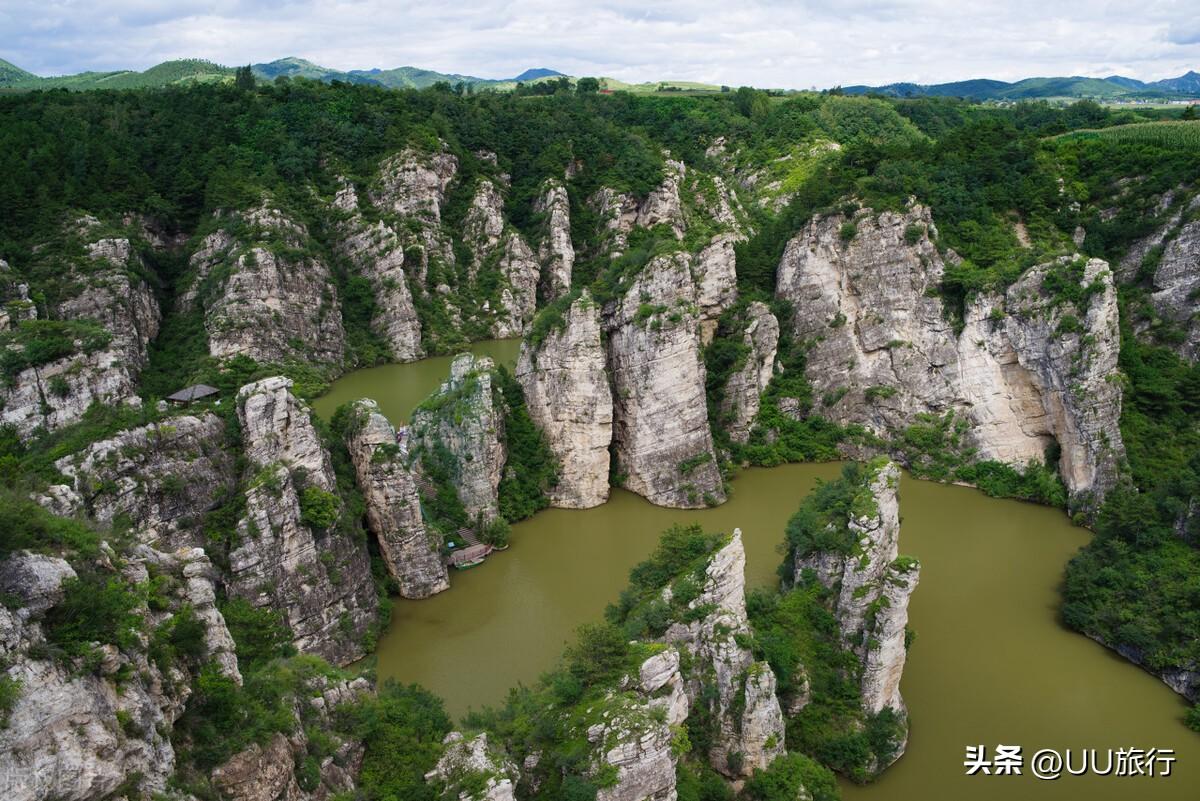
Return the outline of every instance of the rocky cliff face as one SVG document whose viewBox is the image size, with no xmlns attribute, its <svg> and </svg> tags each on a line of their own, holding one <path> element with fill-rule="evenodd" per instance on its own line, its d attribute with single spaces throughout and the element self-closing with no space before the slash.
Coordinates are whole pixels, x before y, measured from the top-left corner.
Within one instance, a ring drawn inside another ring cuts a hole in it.
<svg viewBox="0 0 1200 801">
<path fill-rule="evenodd" d="M 147 363 L 149 342 L 157 335 L 161 314 L 152 290 L 142 279 L 143 263 L 128 238 L 102 238 L 89 241 L 88 232 L 99 223 L 85 216 L 77 225 L 84 240 L 83 256 L 58 266 L 53 295 L 56 299 L 50 315 L 53 319 L 97 326 L 86 333 L 77 332 L 72 353 L 19 370 L 0 384 L 0 425 L 13 425 L 22 436 L 29 436 L 38 428 L 53 430 L 78 422 L 92 402 L 140 405 L 135 380 Z M 6 304 L 0 319 L 0 332 L 16 329 L 20 322 L 37 320 L 37 309 L 31 301 L 29 284 L 4 280 L 6 264 L 0 282 L 12 283 L 4 292 Z M 22 352 L 27 347 L 19 338 L 5 346 Z"/>
<path fill-rule="evenodd" d="M 18 553 L 0 563 L 0 590 L 17 603 L 0 610 L 0 654 L 7 678 L 18 683 L 17 698 L 0 733 L 0 769 L 7 778 L 6 797 L 18 801 L 52 798 L 75 801 L 104 798 L 117 791 L 132 776 L 140 776 L 139 788 L 145 792 L 164 792 L 175 765 L 175 753 L 168 735 L 190 694 L 191 666 L 177 661 L 162 666 L 148 655 L 146 634 L 132 639 L 128 646 L 101 645 L 97 650 L 98 663 L 95 669 L 78 669 L 51 656 L 46 646 L 43 614 L 63 598 L 62 582 L 77 577 L 73 567 L 58 557 Z M 189 604 L 204 628 L 206 658 L 214 660 L 223 672 L 240 682 L 231 636 L 214 604 L 213 569 L 200 549 L 168 554 L 141 547 L 125 560 L 115 580 L 131 585 L 146 583 L 151 570 L 166 579 L 165 609 L 154 611 L 143 605 L 135 612 L 145 619 L 151 632 Z M 100 556 L 111 571 L 110 548 Z"/>
<path fill-rule="evenodd" d="M 1057 441 L 1063 451 L 1062 474 L 1075 508 L 1091 508 L 1114 482 L 1122 449 L 1119 430 L 1120 389 L 1109 377 L 1115 373 L 1119 338 L 1115 295 L 1107 264 L 1093 260 L 1077 275 L 1060 262 L 1031 270 L 1002 297 L 981 296 L 965 310 L 965 326 L 957 336 L 937 294 L 945 264 L 931 238 L 937 235 L 927 209 L 916 205 L 904 213 L 859 211 L 852 222 L 839 215 L 814 220 L 787 245 L 777 275 L 777 296 L 794 304 L 791 334 L 808 345 L 807 372 L 816 397 L 833 399 L 821 413 L 843 423 L 858 423 L 886 438 L 902 431 L 920 415 L 953 413 L 969 423 L 968 436 L 980 458 L 1019 464 L 1041 459 L 1047 446 Z M 1080 305 L 1045 286 L 1048 273 L 1083 290 Z"/>
<path fill-rule="evenodd" d="M 734 234 L 717 234 L 710 243 L 697 254 L 694 267 L 694 277 L 697 287 L 697 304 L 700 310 L 702 344 L 709 345 L 716 330 L 718 317 L 735 303 L 737 295 L 736 257 L 734 249 L 737 238 Z"/>
<path fill-rule="evenodd" d="M 448 733 L 443 743 L 445 749 L 434 769 L 424 776 L 426 780 L 438 789 L 442 798 L 458 798 L 463 801 L 515 801 L 514 786 L 520 777 L 517 767 L 489 746 L 487 733 L 482 733 L 468 739 L 459 731 Z M 477 791 L 473 792 L 464 786 L 469 781 L 474 785 L 481 782 L 483 786 L 481 794 Z"/>
<path fill-rule="evenodd" d="M 324 801 L 339 794 L 353 792 L 364 752 L 364 744 L 337 731 L 333 720 L 338 708 L 370 693 L 371 685 L 365 678 L 336 682 L 318 676 L 305 687 L 306 696 L 296 700 L 296 726 L 290 734 L 275 733 L 265 745 L 254 744 L 212 771 L 212 782 L 222 799 L 229 801 Z M 331 751 L 320 760 L 315 776 L 306 776 L 303 787 L 298 767 L 308 757 L 310 733 L 319 732 L 323 739 L 322 747 Z"/>
<path fill-rule="evenodd" d="M 470 280 L 474 283 L 484 269 L 498 272 L 500 283 L 497 308 L 492 326 L 492 334 L 497 338 L 509 338 L 519 336 L 526 332 L 536 310 L 538 285 L 541 273 L 541 268 L 531 249 L 520 234 L 506 225 L 503 215 L 503 199 L 495 183 L 487 179 L 480 181 L 463 226 L 463 240 L 473 254 L 469 269 Z"/>
<path fill-rule="evenodd" d="M 858 656 L 862 669 L 860 685 L 864 710 L 873 715 L 888 707 L 903 715 L 906 710 L 898 687 L 906 658 L 905 633 L 909 598 L 919 579 L 919 565 L 915 560 L 899 557 L 898 546 L 900 526 L 897 492 L 901 473 L 894 462 L 870 464 L 863 502 L 856 501 L 847 529 L 855 542 L 850 552 L 826 551 L 798 554 L 794 565 L 795 581 L 801 582 L 808 570 L 833 593 L 832 610 L 837 620 L 843 643 Z"/>
<path fill-rule="evenodd" d="M 471 521 L 480 517 L 488 523 L 498 516 L 498 489 L 506 458 L 504 443 L 504 420 L 502 411 L 495 399 L 491 372 L 495 367 L 491 359 L 462 354 L 453 360 L 449 380 L 414 412 L 410 429 L 413 455 L 423 463 L 444 450 L 453 462 L 453 483 Z"/>
<path fill-rule="evenodd" d="M 556 180 L 551 180 L 544 185 L 541 194 L 535 203 L 534 212 L 544 217 L 542 239 L 538 249 L 538 259 L 542 267 L 540 290 L 542 298 L 548 303 L 558 299 L 570 291 L 575 257 L 575 252 L 571 237 L 569 197 L 565 186 Z"/>
<path fill-rule="evenodd" d="M 347 217 L 339 226 L 338 250 L 372 286 L 376 304 L 371 326 L 388 344 L 394 359 L 401 362 L 413 361 L 424 357 L 421 328 L 407 280 L 402 239 L 391 226 L 380 220 L 370 223 L 361 214 L 356 189 L 346 182 L 335 195 L 334 206 Z"/>
<path fill-rule="evenodd" d="M 378 541 L 380 552 L 403 597 L 413 599 L 425 598 L 449 588 L 447 569 L 438 550 L 438 545 L 426 530 L 420 507 L 420 495 L 414 478 L 397 443 L 395 430 L 371 400 L 359 400 L 354 407 L 355 417 L 347 443 L 359 485 L 366 503 L 368 526 Z"/>
<path fill-rule="evenodd" d="M 562 327 L 550 331 L 540 343 L 523 342 L 516 372 L 517 380 L 521 383 L 531 419 L 543 431 L 560 466 L 559 481 L 550 496 L 552 505 L 565 508 L 588 508 L 606 502 L 609 492 L 609 445 L 612 439 L 613 405 L 605 363 L 605 351 L 601 340 L 600 311 L 586 291 L 569 307 Z"/>
<path fill-rule="evenodd" d="M 256 606 L 271 606 L 280 611 L 293 633 L 296 647 L 303 652 L 315 654 L 342 666 L 364 655 L 363 639 L 376 620 L 377 602 L 365 546 L 337 530 L 336 522 L 324 530 L 315 530 L 303 507 L 329 501 L 337 487 L 329 457 L 311 424 L 309 410 L 290 393 L 290 379 L 269 377 L 241 388 L 237 400 L 248 467 L 245 516 L 238 524 L 238 543 L 229 555 L 229 594 L 245 598 Z"/>
<path fill-rule="evenodd" d="M 1152 280 L 1153 290 L 1150 299 L 1158 317 L 1181 328 L 1181 335 L 1173 347 L 1185 359 L 1193 363 L 1200 359 L 1200 220 L 1195 220 L 1182 226 L 1173 238 L 1166 243 Z M 1200 210 L 1200 197 L 1194 204 Z"/>
<path fill-rule="evenodd" d="M 679 667 L 679 653 L 672 648 L 643 661 L 635 687 L 636 693 L 624 703 L 613 704 L 604 719 L 587 727 L 587 738 L 594 750 L 594 770 L 615 769 L 616 780 L 612 785 L 599 789 L 597 801 L 670 801 L 676 798 L 676 756 L 672 751 L 673 727 L 681 726 L 688 716 L 688 704 Z"/>
<path fill-rule="evenodd" d="M 705 400 L 705 370 L 701 357 L 697 299 L 688 255 L 679 253 L 653 258 L 620 298 L 605 310 L 604 324 L 608 334 L 608 361 L 613 386 L 615 451 L 618 472 L 625 475 L 625 486 L 658 505 L 692 508 L 724 502 L 726 493 L 714 453 Z"/>
<path fill-rule="evenodd" d="M 687 687 L 691 705 L 709 704 L 711 713 L 718 722 L 717 736 L 708 757 L 713 767 L 731 778 L 749 776 L 754 770 L 766 768 L 774 758 L 784 753 L 784 720 L 776 693 L 776 679 L 767 663 L 755 661 L 752 653 L 738 642 L 750 633 L 745 602 L 745 553 L 740 530 L 735 530 L 728 543 L 714 554 L 705 567 L 702 587 L 699 594 L 687 604 L 690 610 L 712 610 L 690 623 L 676 622 L 666 631 L 665 639 L 687 650 L 695 661 Z M 704 690 L 710 686 L 715 692 L 711 695 Z"/>
<path fill-rule="evenodd" d="M 181 297 L 181 310 L 202 309 L 210 354 L 220 359 L 244 355 L 266 364 L 290 358 L 340 365 L 345 351 L 340 305 L 330 267 L 314 254 L 318 252 L 305 227 L 268 202 L 257 208 L 222 218 L 222 226 L 204 238 L 191 258 L 192 278 Z"/>
<path fill-rule="evenodd" d="M 225 448 L 225 423 L 215 415 L 207 412 L 199 416 L 184 415 L 122 432 L 57 461 L 56 469 L 70 480 L 68 484 L 50 487 L 43 504 L 64 517 L 82 514 L 109 525 L 122 516 L 140 541 L 167 549 L 204 545 L 200 530 L 204 515 L 235 483 L 233 458 Z"/>
<path fill-rule="evenodd" d="M 743 364 L 730 375 L 725 385 L 721 411 L 728 419 L 727 430 L 732 441 L 743 444 L 748 440 L 752 424 L 759 411 L 761 394 L 766 388 L 775 372 L 775 361 L 780 331 L 778 321 L 765 304 L 755 301 L 750 304 L 746 312 L 746 323 L 741 337 L 746 350 Z"/>
</svg>

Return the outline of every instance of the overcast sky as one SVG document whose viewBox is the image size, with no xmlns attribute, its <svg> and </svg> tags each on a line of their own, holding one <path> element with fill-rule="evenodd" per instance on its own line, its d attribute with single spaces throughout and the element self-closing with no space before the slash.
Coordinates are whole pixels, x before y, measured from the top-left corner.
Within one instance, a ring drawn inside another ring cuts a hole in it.
<svg viewBox="0 0 1200 801">
<path fill-rule="evenodd" d="M 630 81 L 670 79 L 795 88 L 901 81 L 934 82 L 980 77 L 1010 80 L 1039 75 L 1125 75 L 1151 81 L 1200 68 L 1200 5 L 1197 0 L 1075 1 L 1051 0 L 858 0 L 821 2 L 769 0 L 701 0 L 656 2 L 616 0 L 427 0 L 417 3 L 389 0 L 88 0 L 0 0 L 0 57 L 40 75 L 127 68 L 142 69 L 168 59 L 197 56 L 232 66 L 296 55 L 335 69 L 414 66 L 486 77 L 509 77 L 529 67 L 547 66 L 573 75 L 604 75 Z"/>
</svg>

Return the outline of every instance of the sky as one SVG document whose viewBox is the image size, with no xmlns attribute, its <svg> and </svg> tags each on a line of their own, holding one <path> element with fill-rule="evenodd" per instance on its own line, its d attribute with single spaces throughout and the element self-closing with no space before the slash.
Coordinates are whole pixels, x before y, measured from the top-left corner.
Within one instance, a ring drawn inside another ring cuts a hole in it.
<svg viewBox="0 0 1200 801">
<path fill-rule="evenodd" d="M 828 0 L 705 0 L 646 2 L 619 0 L 459 0 L 412 3 L 401 0 L 88 0 L 0 0 L 0 57 L 41 76 L 91 70 L 143 69 L 165 60 L 194 56 L 233 66 L 295 55 L 335 69 L 412 66 L 489 78 L 511 77 L 530 67 L 550 67 L 569 74 L 607 76 L 629 81 L 674 79 L 766 87 L 803 88 L 900 81 L 927 83 L 982 77 L 1009 80 L 1042 75 L 1124 75 L 1150 81 L 1200 69 L 1200 11 L 1195 0 L 1088 1 L 1036 0 Z"/>
</svg>

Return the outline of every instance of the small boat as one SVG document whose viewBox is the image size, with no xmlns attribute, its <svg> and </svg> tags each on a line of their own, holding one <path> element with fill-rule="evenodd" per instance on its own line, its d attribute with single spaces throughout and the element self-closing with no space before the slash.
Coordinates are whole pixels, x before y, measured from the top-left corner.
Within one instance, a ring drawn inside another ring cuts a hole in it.
<svg viewBox="0 0 1200 801">
<path fill-rule="evenodd" d="M 482 544 L 477 544 L 452 552 L 449 557 L 450 564 L 457 569 L 464 570 L 481 564 L 493 550 L 492 545 Z"/>
</svg>

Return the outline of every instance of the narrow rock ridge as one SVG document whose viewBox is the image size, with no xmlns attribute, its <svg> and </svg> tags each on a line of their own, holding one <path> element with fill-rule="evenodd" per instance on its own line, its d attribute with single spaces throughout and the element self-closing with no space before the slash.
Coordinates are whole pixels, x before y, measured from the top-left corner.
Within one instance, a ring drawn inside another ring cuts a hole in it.
<svg viewBox="0 0 1200 801">
<path fill-rule="evenodd" d="M 389 345 L 392 357 L 398 362 L 410 362 L 424 357 L 421 328 L 410 290 L 404 265 L 404 243 L 392 227 L 380 220 L 370 223 L 363 218 L 354 186 L 346 181 L 337 192 L 333 205 L 347 216 L 339 225 L 338 251 L 371 283 L 376 303 L 371 326 Z"/>
<path fill-rule="evenodd" d="M 745 599 L 745 553 L 740 530 L 736 528 L 728 543 L 715 553 L 705 568 L 702 590 L 687 606 L 692 610 L 711 610 L 700 619 L 689 623 L 672 623 L 664 639 L 687 650 L 695 661 L 694 674 L 689 680 L 687 690 L 691 705 L 710 703 L 710 710 L 718 722 L 717 737 L 708 756 L 713 768 L 733 779 L 750 776 L 756 769 L 764 769 L 778 756 L 784 753 L 784 719 L 776 693 L 776 679 L 768 664 L 755 660 L 750 650 L 739 644 L 739 640 L 750 635 Z M 707 682 L 715 687 L 717 697 L 709 702 L 701 690 Z"/>
<path fill-rule="evenodd" d="M 276 377 L 249 384 L 239 391 L 237 400 L 247 462 L 245 515 L 238 525 L 238 543 L 229 555 L 229 593 L 260 607 L 269 605 L 280 612 L 293 632 L 295 646 L 302 652 L 313 653 L 342 666 L 364 655 L 364 637 L 375 624 L 378 606 L 365 545 L 338 531 L 336 522 L 325 531 L 316 531 L 306 522 L 301 498 L 316 494 L 318 501 L 329 498 L 337 487 L 329 457 L 311 423 L 309 410 L 291 394 L 291 379 Z"/>
<path fill-rule="evenodd" d="M 550 492 L 551 505 L 564 508 L 589 508 L 604 503 L 609 497 L 609 447 L 613 434 L 613 405 L 601 336 L 600 311 L 586 290 L 571 304 L 561 328 L 554 328 L 536 345 L 527 339 L 522 345 L 515 376 L 522 387 L 531 419 L 545 434 L 550 448 L 560 464 L 559 482 Z"/>
<path fill-rule="evenodd" d="M 54 465 L 71 483 L 50 487 L 41 503 L 61 516 L 85 515 L 111 525 L 119 516 L 129 521 L 133 533 L 140 541 L 170 550 L 186 546 L 205 546 L 200 529 L 204 514 L 212 508 L 215 500 L 235 487 L 234 462 L 225 447 L 225 422 L 210 412 L 199 416 L 183 415 L 141 427 L 125 430 L 110 438 L 93 443 L 79 452 L 59 459 Z"/>
<path fill-rule="evenodd" d="M 842 642 L 859 658 L 862 669 L 860 685 L 864 710 L 873 715 L 887 708 L 906 716 L 906 711 L 899 687 L 906 657 L 905 631 L 909 598 L 918 583 L 920 566 L 916 560 L 899 556 L 898 548 L 900 528 L 898 493 L 900 470 L 894 462 L 875 462 L 868 466 L 867 483 L 853 505 L 858 513 L 852 514 L 847 527 L 855 541 L 851 552 L 830 550 L 796 555 L 793 580 L 802 583 L 808 570 L 833 593 L 832 610 L 837 620 Z M 894 758 L 904 753 L 902 744 Z"/>
<path fill-rule="evenodd" d="M 654 258 L 633 281 L 622 297 L 605 310 L 604 325 L 608 335 L 608 361 L 613 388 L 616 471 L 624 476 L 624 486 L 658 505 L 693 509 L 724 502 L 726 495 L 713 447 L 705 396 L 705 369 L 702 361 L 695 286 L 690 271 L 691 258 L 683 252 Z"/>
<path fill-rule="evenodd" d="M 316 248 L 304 226 L 268 202 L 256 208 L 224 217 L 221 227 L 204 238 L 189 261 L 194 275 L 181 297 L 181 310 L 186 311 L 197 306 L 203 311 L 210 355 L 222 359 L 243 355 L 267 364 L 293 358 L 340 366 L 344 357 L 345 334 L 342 326 L 340 305 L 329 265 L 313 255 Z"/>
<path fill-rule="evenodd" d="M 605 241 L 599 244 L 601 251 L 617 256 L 627 247 L 629 233 L 636 227 L 648 228 L 661 224 L 668 225 L 677 239 L 682 239 L 686 228 L 684 209 L 679 190 L 687 173 L 684 163 L 668 159 L 665 166 L 663 181 L 641 202 L 627 193 L 619 192 L 609 187 L 602 187 L 588 199 L 588 204 L 603 222 Z"/>
<path fill-rule="evenodd" d="M 914 204 L 905 213 L 859 211 L 851 221 L 841 215 L 813 219 L 786 247 L 777 275 L 777 296 L 793 304 L 792 335 L 808 345 L 807 372 L 817 398 L 830 400 L 820 413 L 844 424 L 859 423 L 881 437 L 897 436 L 921 414 L 942 415 L 950 411 L 968 423 L 967 437 L 980 459 L 995 459 L 1021 466 L 1032 460 L 1043 461 L 1046 447 L 1057 442 L 1062 449 L 1061 473 L 1071 497 L 1071 509 L 1093 510 L 1115 481 L 1123 448 L 1119 433 L 1120 387 L 1113 380 L 1119 343 L 1116 298 L 1108 265 L 1095 259 L 1087 263 L 1080 281 L 1088 299 L 1084 309 L 1054 296 L 1043 286 L 1045 274 L 1066 262 L 1031 269 L 1001 297 L 982 295 L 964 310 L 964 330 L 957 336 L 937 292 L 944 270 L 943 257 L 933 243 L 937 233 L 927 208 Z"/>
<path fill-rule="evenodd" d="M 542 297 L 547 304 L 569 293 L 571 286 L 575 254 L 571 237 L 569 197 L 566 188 L 561 182 L 551 179 L 543 185 L 541 194 L 534 203 L 534 214 L 544 215 L 543 234 L 538 249 L 538 257 L 542 270 L 540 287 Z"/>
<path fill-rule="evenodd" d="M 94 670 L 80 670 L 51 657 L 41 622 L 43 613 L 63 598 L 62 582 L 77 576 L 68 563 L 56 557 L 16 552 L 0 563 L 0 591 L 17 601 L 0 610 L 0 655 L 8 677 L 19 683 L 16 697 L 0 735 L 0 774 L 10 778 L 4 788 L 9 801 L 40 801 L 47 798 L 80 801 L 109 797 L 131 776 L 138 775 L 142 792 L 165 792 L 175 767 L 175 753 L 170 737 L 171 727 L 183 712 L 193 678 L 188 665 L 175 660 L 164 669 L 148 655 L 146 641 L 136 638 L 125 648 L 105 644 L 97 649 L 100 661 Z M 166 609 L 152 612 L 144 603 L 134 610 L 153 630 L 189 604 L 203 626 L 207 654 L 225 674 L 240 682 L 228 629 L 214 605 L 213 571 L 204 554 L 198 550 L 168 554 L 141 547 L 125 559 L 121 572 L 112 579 L 132 588 L 149 580 L 149 567 L 169 580 L 164 584 Z"/>
<path fill-rule="evenodd" d="M 780 330 L 778 321 L 766 305 L 758 301 L 753 301 L 746 310 L 747 322 L 743 331 L 743 343 L 747 349 L 744 364 L 730 375 L 725 385 L 721 411 L 728 419 L 727 430 L 732 441 L 744 444 L 748 440 L 752 424 L 759 411 L 761 395 L 766 388 L 775 372 L 775 362 Z"/>
<path fill-rule="evenodd" d="M 436 458 L 439 450 L 444 449 L 453 461 L 453 484 L 471 521 L 491 522 L 498 517 L 498 488 L 506 460 L 503 411 L 494 398 L 492 374 L 495 365 L 489 357 L 477 358 L 468 353 L 454 358 L 448 380 L 414 412 L 410 428 L 411 450 L 421 473 L 429 473 L 424 460 Z"/>
<path fill-rule="evenodd" d="M 533 252 L 520 234 L 506 225 L 503 215 L 504 201 L 498 188 L 492 181 L 485 179 L 480 181 L 463 225 L 463 240 L 472 253 L 472 260 L 469 266 L 469 278 L 474 283 L 485 266 L 497 270 L 501 278 L 498 309 L 490 310 L 496 314 L 492 326 L 492 335 L 497 338 L 509 338 L 523 335 L 528 329 L 537 307 L 537 289 L 542 270 Z"/>
<path fill-rule="evenodd" d="M 467 740 L 462 732 L 454 731 L 449 733 L 443 741 L 444 751 L 433 770 L 425 775 L 425 780 L 438 789 L 441 798 L 457 798 L 461 801 L 515 801 L 514 788 L 520 777 L 517 767 L 490 747 L 487 733 L 480 733 Z M 483 779 L 482 794 L 473 794 L 461 785 L 467 777 Z"/>
<path fill-rule="evenodd" d="M 427 531 L 422 516 L 419 491 L 397 442 L 395 429 L 379 411 L 375 401 L 364 399 L 354 403 L 354 416 L 347 443 L 359 486 L 365 500 L 368 525 L 377 540 L 381 554 L 391 576 L 396 580 L 401 597 L 412 599 L 425 598 L 449 588 L 447 568 L 439 553 L 437 544 Z"/>
</svg>

